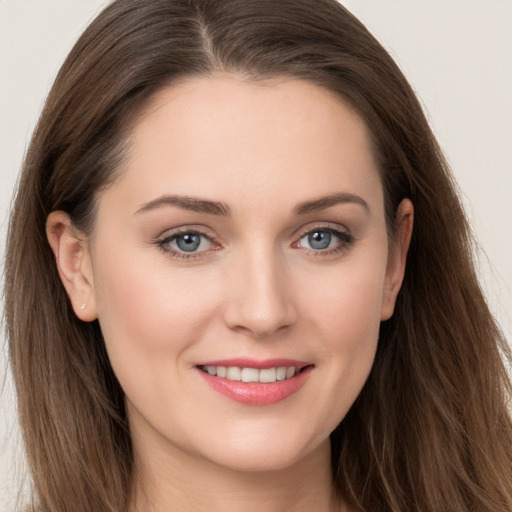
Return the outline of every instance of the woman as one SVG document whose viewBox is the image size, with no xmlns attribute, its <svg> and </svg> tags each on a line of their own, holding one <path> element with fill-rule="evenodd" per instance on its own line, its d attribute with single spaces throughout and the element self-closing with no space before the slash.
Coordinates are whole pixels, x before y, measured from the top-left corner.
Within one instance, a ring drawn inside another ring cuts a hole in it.
<svg viewBox="0 0 512 512">
<path fill-rule="evenodd" d="M 335 1 L 126 0 L 114 2 L 86 30 L 60 71 L 28 151 L 10 226 L 6 268 L 6 318 L 22 428 L 35 486 L 34 508 L 45 511 L 236 510 L 270 509 L 344 511 L 509 511 L 512 506 L 511 422 L 507 404 L 511 388 L 501 356 L 511 356 L 483 299 L 474 273 L 468 228 L 447 168 L 414 94 L 393 61 L 363 26 Z"/>
</svg>

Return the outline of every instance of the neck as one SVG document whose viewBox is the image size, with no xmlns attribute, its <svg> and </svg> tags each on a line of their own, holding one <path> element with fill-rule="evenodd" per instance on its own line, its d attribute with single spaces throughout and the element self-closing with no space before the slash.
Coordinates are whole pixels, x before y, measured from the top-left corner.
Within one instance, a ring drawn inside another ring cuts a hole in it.
<svg viewBox="0 0 512 512">
<path fill-rule="evenodd" d="M 280 512 L 284 510 L 291 512 L 339 512 L 346 510 L 332 498 L 332 483 L 330 463 L 330 446 L 327 442 L 316 450 L 291 466 L 281 469 L 252 472 L 223 467 L 203 459 L 198 459 L 174 447 L 168 447 L 164 450 L 143 450 L 147 455 L 143 460 L 139 459 L 136 464 L 135 493 L 133 512 L 167 512 L 173 510 L 184 512 L 204 510 L 211 512 L 231 512 L 243 510 L 245 512 Z M 136 454 L 141 452 L 134 446 Z"/>
</svg>

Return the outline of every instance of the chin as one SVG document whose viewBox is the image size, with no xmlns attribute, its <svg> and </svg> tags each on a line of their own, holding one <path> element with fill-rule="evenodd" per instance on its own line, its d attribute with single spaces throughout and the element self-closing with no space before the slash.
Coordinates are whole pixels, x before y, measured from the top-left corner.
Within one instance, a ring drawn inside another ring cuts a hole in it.
<svg viewBox="0 0 512 512">
<path fill-rule="evenodd" d="M 324 438 L 308 440 L 306 434 L 302 432 L 290 432 L 289 430 L 272 428 L 272 433 L 265 429 L 254 428 L 250 433 L 246 432 L 237 436 L 232 436 L 220 439 L 218 443 L 212 442 L 206 447 L 202 454 L 204 458 L 217 465 L 239 472 L 267 472 L 284 470 L 298 464 L 305 459 L 318 456 L 322 457 L 330 453 L 330 441 L 328 435 Z"/>
</svg>

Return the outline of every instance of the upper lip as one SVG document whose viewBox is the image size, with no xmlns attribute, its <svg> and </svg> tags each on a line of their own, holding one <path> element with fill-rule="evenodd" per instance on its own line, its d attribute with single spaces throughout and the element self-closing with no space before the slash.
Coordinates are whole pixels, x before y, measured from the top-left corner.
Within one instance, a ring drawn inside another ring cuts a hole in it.
<svg viewBox="0 0 512 512">
<path fill-rule="evenodd" d="M 236 358 L 206 361 L 198 363 L 196 366 L 212 366 L 235 367 L 246 368 L 265 369 L 279 367 L 293 367 L 301 369 L 314 363 L 285 358 L 276 358 L 260 360 L 249 358 L 241 358 Z"/>
</svg>

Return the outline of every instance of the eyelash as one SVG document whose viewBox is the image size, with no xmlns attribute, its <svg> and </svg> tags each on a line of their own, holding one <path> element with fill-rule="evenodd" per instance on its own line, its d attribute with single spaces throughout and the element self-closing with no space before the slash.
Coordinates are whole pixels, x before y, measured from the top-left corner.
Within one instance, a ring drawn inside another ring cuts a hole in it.
<svg viewBox="0 0 512 512">
<path fill-rule="evenodd" d="M 353 235 L 348 232 L 344 231 L 328 226 L 319 225 L 309 228 L 301 233 L 297 241 L 292 244 L 292 247 L 297 248 L 297 244 L 305 237 L 316 232 L 328 233 L 335 236 L 339 241 L 339 246 L 330 249 L 318 250 L 303 248 L 308 254 L 315 257 L 322 256 L 331 256 L 345 252 L 354 241 Z M 185 260 L 194 260 L 204 257 L 204 253 L 209 251 L 208 250 L 197 252 L 188 252 L 176 250 L 170 247 L 170 244 L 181 236 L 186 235 L 195 235 L 207 239 L 212 244 L 217 245 L 217 248 L 209 250 L 218 250 L 221 246 L 213 240 L 211 236 L 199 230 L 186 228 L 183 228 L 162 239 L 156 241 L 156 245 L 166 254 L 174 258 Z"/>
<path fill-rule="evenodd" d="M 172 248 L 169 244 L 181 236 L 188 235 L 195 235 L 207 239 L 213 244 L 215 244 L 211 236 L 197 229 L 183 228 L 160 240 L 156 241 L 157 246 L 167 255 L 178 259 L 187 260 L 194 260 L 203 257 L 205 251 L 188 253 L 184 251 L 179 251 Z M 221 247 L 217 244 L 219 248 Z"/>
<path fill-rule="evenodd" d="M 336 255 L 346 251 L 348 248 L 354 241 L 353 235 L 346 231 L 342 231 L 333 227 L 322 225 L 317 225 L 302 232 L 297 241 L 292 244 L 292 247 L 298 248 L 297 245 L 303 238 L 316 232 L 328 233 L 335 236 L 339 241 L 339 245 L 330 249 L 318 250 L 303 248 L 309 254 L 315 257 L 324 257 Z"/>
</svg>

